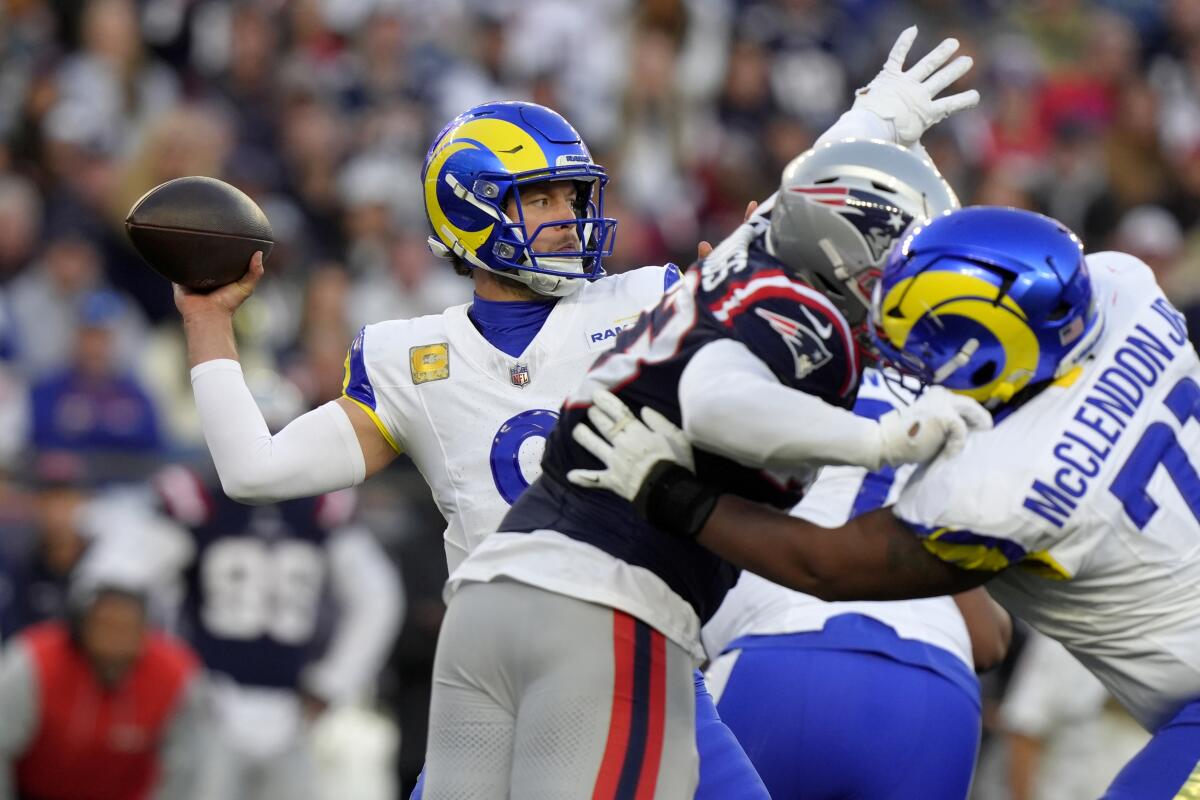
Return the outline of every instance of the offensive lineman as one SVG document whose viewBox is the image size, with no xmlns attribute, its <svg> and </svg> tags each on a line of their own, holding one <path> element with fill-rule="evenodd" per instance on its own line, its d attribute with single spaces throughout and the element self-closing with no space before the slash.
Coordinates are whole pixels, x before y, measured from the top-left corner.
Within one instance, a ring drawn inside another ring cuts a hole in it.
<svg viewBox="0 0 1200 800">
<path fill-rule="evenodd" d="M 967 796 L 975 768 L 981 727 L 980 685 L 975 673 L 995 666 L 1005 656 L 1012 622 L 980 588 L 955 596 L 879 602 L 828 602 L 778 585 L 750 572 L 744 572 L 701 633 L 710 660 L 704 675 L 722 719 L 738 739 L 774 800 L 864 797 L 893 800 L 961 800 Z M 869 472 L 861 467 L 826 466 L 791 514 L 830 528 L 895 500 L 914 467 Z M 855 412 L 875 419 L 912 399 L 906 386 L 874 369 L 867 369 L 855 405 Z"/>
<path fill-rule="evenodd" d="M 881 351 L 929 380 L 985 402 L 997 419 L 994 430 L 973 434 L 961 453 L 940 458 L 910 482 L 893 508 L 873 512 L 832 531 L 700 488 L 677 464 L 687 461 L 688 444 L 677 430 L 655 435 L 628 412 L 612 407 L 616 447 L 594 449 L 611 466 L 606 474 L 585 478 L 630 497 L 664 530 L 696 540 L 719 555 L 777 582 L 829 599 L 917 597 L 961 590 L 985 582 L 1002 605 L 1069 649 L 1154 737 L 1115 779 L 1104 797 L 1113 800 L 1155 800 L 1193 795 L 1200 786 L 1200 485 L 1194 453 L 1200 452 L 1200 361 L 1189 342 L 1184 317 L 1169 304 L 1147 266 L 1126 253 L 1105 252 L 1084 256 L 1078 239 L 1057 222 L 1030 212 L 984 207 L 956 211 L 912 234 L 890 260 L 873 299 L 872 322 Z M 689 526 L 675 525 L 672 498 L 690 491 Z"/>
</svg>

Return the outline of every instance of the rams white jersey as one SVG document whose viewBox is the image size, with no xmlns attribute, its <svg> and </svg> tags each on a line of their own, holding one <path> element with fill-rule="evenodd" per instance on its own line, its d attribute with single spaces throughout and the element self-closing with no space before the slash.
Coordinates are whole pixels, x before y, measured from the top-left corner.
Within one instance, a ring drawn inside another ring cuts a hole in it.
<svg viewBox="0 0 1200 800">
<path fill-rule="evenodd" d="M 1184 319 L 1163 296 L 1149 268 L 1130 255 L 1101 253 L 1086 257 L 1098 303 L 1102 303 L 1105 330 L 1092 358 L 998 422 L 992 431 L 972 434 L 960 456 L 937 461 L 911 480 L 894 509 L 936 555 L 970 569 L 1003 570 L 987 587 L 997 600 L 1045 634 L 1061 642 L 1151 731 L 1200 694 L 1200 429 L 1200 361 L 1188 340 Z"/>
<path fill-rule="evenodd" d="M 441 314 L 364 326 L 347 355 L 344 394 L 365 409 L 395 450 L 408 453 L 426 480 L 447 523 L 444 539 L 450 572 L 498 525 L 512 502 L 539 474 L 545 440 L 558 418 L 558 410 L 567 393 L 578 384 L 596 356 L 611 347 L 619 330 L 633 322 L 644 308 L 658 302 L 665 287 L 679 277 L 675 267 L 648 267 L 586 283 L 576 293 L 558 301 L 540 331 L 519 357 L 511 357 L 488 342 L 467 316 L 469 305 L 453 306 Z"/>
<path fill-rule="evenodd" d="M 733 640 L 746 635 L 769 635 L 821 630 L 829 618 L 842 614 L 861 614 L 878 620 L 892 627 L 901 638 L 919 640 L 946 649 L 973 669 L 971 645 L 966 625 L 954 601 L 948 597 L 882 602 L 829 602 L 783 587 L 745 570 L 716 613 L 702 628 L 702 639 L 708 656 L 715 659 Z M 913 469 L 912 465 L 896 469 L 886 467 L 876 472 L 849 466 L 825 466 L 792 514 L 826 527 L 838 527 L 848 519 L 895 501 Z M 887 384 L 879 371 L 865 370 L 854 410 L 860 415 L 876 419 L 899 405 L 907 405 L 914 396 L 896 383 Z"/>
</svg>

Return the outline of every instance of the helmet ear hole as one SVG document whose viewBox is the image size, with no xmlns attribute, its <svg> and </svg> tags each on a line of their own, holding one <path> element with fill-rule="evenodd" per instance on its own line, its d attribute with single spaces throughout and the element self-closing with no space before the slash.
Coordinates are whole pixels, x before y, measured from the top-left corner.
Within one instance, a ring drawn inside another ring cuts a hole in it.
<svg viewBox="0 0 1200 800">
<path fill-rule="evenodd" d="M 829 280 L 826 276 L 818 272 L 814 272 L 809 276 L 814 284 L 819 284 L 813 288 L 816 288 L 826 295 L 832 295 L 839 298 L 843 295 L 842 287 Z"/>
<path fill-rule="evenodd" d="M 1052 322 L 1061 320 L 1067 316 L 1072 311 L 1072 305 L 1063 299 L 1048 315 L 1047 320 Z"/>
<path fill-rule="evenodd" d="M 973 372 L 970 378 L 971 382 L 976 387 L 983 386 L 994 380 L 996 374 L 997 366 L 996 361 L 989 361 L 982 365 Z"/>
</svg>

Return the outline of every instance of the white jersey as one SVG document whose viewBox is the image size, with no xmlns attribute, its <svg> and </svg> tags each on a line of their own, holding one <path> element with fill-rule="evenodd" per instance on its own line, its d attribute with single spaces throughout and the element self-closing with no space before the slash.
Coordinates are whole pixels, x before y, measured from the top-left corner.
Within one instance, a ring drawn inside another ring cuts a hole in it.
<svg viewBox="0 0 1200 800">
<path fill-rule="evenodd" d="M 366 325 L 352 345 L 347 360 L 344 393 L 367 411 L 393 447 L 408 454 L 423 475 L 448 526 L 444 535 L 449 572 L 453 570 L 500 522 L 513 500 L 538 477 L 546 438 L 556 422 L 563 399 L 578 384 L 597 355 L 611 347 L 620 328 L 632 323 L 643 309 L 658 302 L 666 284 L 679 277 L 675 267 L 647 267 L 584 284 L 577 292 L 558 301 L 540 331 L 519 357 L 511 357 L 488 342 L 467 316 L 468 305 L 455 306 L 438 315 Z"/>
<path fill-rule="evenodd" d="M 874 618 L 894 629 L 901 638 L 923 641 L 951 652 L 973 670 L 971 643 L 966 625 L 953 599 L 945 597 L 903 601 L 828 602 L 778 585 L 745 570 L 716 613 L 702 628 L 702 639 L 708 655 L 714 659 L 734 640 L 743 636 L 782 634 L 821 630 L 829 618 L 843 614 L 859 614 Z M 826 466 L 791 514 L 826 527 L 836 527 L 857 514 L 894 502 L 914 467 L 886 468 L 872 474 L 860 467 Z M 894 383 L 889 387 L 877 370 L 864 371 L 855 409 L 857 413 L 877 419 L 880 415 L 912 400 L 912 395 Z"/>
<path fill-rule="evenodd" d="M 1105 331 L 1092 358 L 1001 420 L 992 431 L 971 434 L 961 455 L 937 461 L 909 483 L 893 511 L 923 537 L 928 550 L 967 569 L 1004 570 L 987 586 L 996 599 L 1045 634 L 1061 642 L 1151 731 L 1167 721 L 1187 702 L 1200 697 L 1200 417 L 1200 361 L 1188 340 L 1184 319 L 1167 301 L 1148 267 L 1129 255 L 1101 252 L 1087 257 L 1097 301 L 1103 305 Z"/>
</svg>

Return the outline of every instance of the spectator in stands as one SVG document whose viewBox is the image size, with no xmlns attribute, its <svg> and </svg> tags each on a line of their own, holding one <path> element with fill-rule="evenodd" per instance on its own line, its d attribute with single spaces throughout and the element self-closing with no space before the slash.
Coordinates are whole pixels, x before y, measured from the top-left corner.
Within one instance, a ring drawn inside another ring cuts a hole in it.
<svg viewBox="0 0 1200 800">
<path fill-rule="evenodd" d="M 66 614 L 68 589 L 72 574 L 88 546 L 91 537 L 81 528 L 80 511 L 92 495 L 92 471 L 82 457 L 68 452 L 45 452 L 38 455 L 27 472 L 33 482 L 31 530 L 17 530 L 5 544 L 4 554 L 7 567 L 4 579 L 7 588 L 0 600 L 0 639 L 6 640 L 24 628 L 48 620 L 62 618 Z"/>
<path fill-rule="evenodd" d="M 181 800 L 190 797 L 205 739 L 200 673 L 195 655 L 181 642 L 147 629 L 143 596 L 139 588 L 97 572 L 79 581 L 72 590 L 72 617 L 43 623 L 28 629 L 5 650 L 0 668 L 0 799 L 33 798 L 40 800 Z"/>
<path fill-rule="evenodd" d="M 115 335 L 129 307 L 120 296 L 110 291 L 99 291 L 86 296 L 80 307 L 79 326 L 75 334 L 73 359 L 67 367 L 50 373 L 35 383 L 31 389 L 32 443 L 35 448 L 117 453 L 154 452 L 161 448 L 157 411 L 151 399 L 126 366 L 115 357 Z"/>
<path fill-rule="evenodd" d="M 59 68 L 58 93 L 65 103 L 86 107 L 101 120 L 119 147 L 131 147 L 139 140 L 142 127 L 150 120 L 176 103 L 180 88 L 178 77 L 168 68 L 154 59 L 143 49 L 137 5 L 133 0 L 89 0 L 84 6 L 80 33 L 82 49 L 68 57 Z"/>
<path fill-rule="evenodd" d="M 72 359 L 84 304 L 97 291 L 104 288 L 99 252 L 91 241 L 68 232 L 61 232 L 50 238 L 40 259 L 32 264 L 13 281 L 8 296 L 7 310 L 11 320 L 12 357 L 18 368 L 32 380 L 66 367 Z M 120 315 L 110 320 L 115 359 L 124 364 L 134 363 L 145 328 L 135 308 L 125 306 Z"/>
<path fill-rule="evenodd" d="M 127 516 L 121 531 L 105 538 L 96 548 L 110 559 L 136 562 L 149 574 L 156 596 L 179 580 L 183 586 L 177 616 L 181 633 L 192 644 L 211 676 L 215 727 L 197 788 L 197 800 L 303 800 L 316 797 L 317 771 L 306 740 L 307 730 L 326 710 L 369 699 L 373 682 L 392 645 L 404 613 L 403 591 L 397 574 L 367 528 L 351 522 L 356 500 L 352 490 L 254 507 L 228 500 L 216 482 L 180 465 L 163 469 L 154 480 L 159 511 Z M 376 765 L 377 770 L 387 774 L 391 764 Z"/>
<path fill-rule="evenodd" d="M 0 170 L 0 284 L 5 283 L 31 260 L 41 231 L 42 200 L 33 183 L 26 179 Z"/>
</svg>

